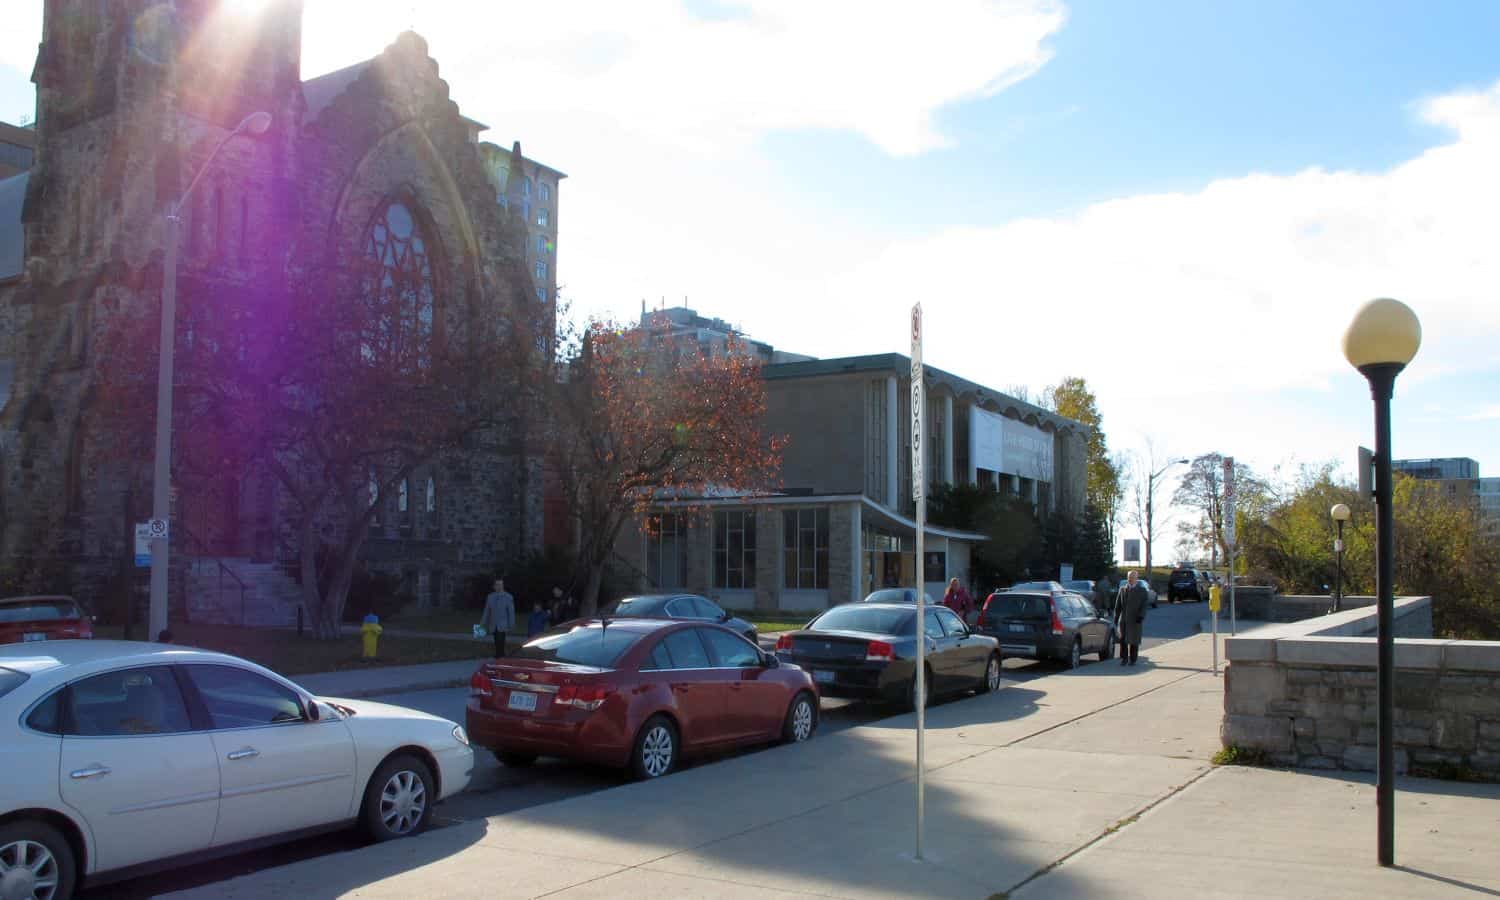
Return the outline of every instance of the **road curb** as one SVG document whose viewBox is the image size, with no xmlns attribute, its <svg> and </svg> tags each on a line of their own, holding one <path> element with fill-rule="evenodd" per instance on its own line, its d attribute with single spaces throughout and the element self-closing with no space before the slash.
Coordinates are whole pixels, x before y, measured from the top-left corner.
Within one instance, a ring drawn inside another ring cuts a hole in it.
<svg viewBox="0 0 1500 900">
<path fill-rule="evenodd" d="M 466 686 L 469 682 L 469 678 L 417 682 L 382 688 L 373 688 L 338 692 L 329 696 L 355 699 L 378 697 L 420 691 L 453 688 Z"/>
</svg>

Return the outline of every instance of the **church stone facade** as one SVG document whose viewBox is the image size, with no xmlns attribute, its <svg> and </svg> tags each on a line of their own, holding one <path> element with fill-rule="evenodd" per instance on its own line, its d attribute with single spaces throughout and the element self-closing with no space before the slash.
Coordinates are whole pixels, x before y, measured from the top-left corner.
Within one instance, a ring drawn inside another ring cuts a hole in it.
<svg viewBox="0 0 1500 900">
<path fill-rule="evenodd" d="M 270 0 L 245 19 L 244 4 L 181 0 L 174 7 L 140 0 L 46 0 L 43 36 L 33 77 L 37 86 L 36 157 L 31 170 L 0 182 L 0 242 L 19 240 L 18 265 L 0 273 L 0 564 L 19 587 L 66 589 L 101 603 L 134 580 L 130 524 L 150 516 L 150 459 L 126 459 L 99 422 L 94 367 L 111 314 L 161 302 L 166 211 L 211 157 L 180 216 L 178 297 L 270 289 L 290 271 L 372 249 L 372 235 L 397 236 L 425 257 L 439 303 L 470 303 L 495 316 L 513 315 L 516 302 L 555 302 L 556 204 L 561 173 L 478 140 L 479 124 L 461 114 L 422 38 L 408 31 L 374 59 L 306 82 L 300 75 L 302 3 Z M 385 497 L 363 554 L 370 568 L 402 575 L 405 589 L 424 606 L 448 603 L 469 577 L 539 548 L 542 539 L 541 462 L 521 429 L 500 429 L 421 470 Z M 227 471 L 212 485 L 174 484 L 172 607 L 205 620 L 280 623 L 295 618 L 296 590 L 287 573 L 297 551 L 276 480 L 258 471 Z M 263 136 L 236 136 L 213 151 L 248 114 L 269 111 L 273 123 Z M 545 192 L 551 208 L 537 240 L 537 198 Z M 496 171 L 528 173 L 499 185 Z M 534 272 L 546 275 L 544 284 L 517 284 Z"/>
</svg>

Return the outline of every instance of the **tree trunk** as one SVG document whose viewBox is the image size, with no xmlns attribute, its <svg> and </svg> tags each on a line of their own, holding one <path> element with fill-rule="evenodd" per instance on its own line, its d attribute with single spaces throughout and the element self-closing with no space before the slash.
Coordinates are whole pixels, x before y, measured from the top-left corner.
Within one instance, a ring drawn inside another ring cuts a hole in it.
<svg viewBox="0 0 1500 900">
<path fill-rule="evenodd" d="M 327 639 L 331 637 L 327 625 L 326 611 L 318 587 L 317 548 L 317 532 L 311 516 L 304 512 L 301 534 L 299 557 L 302 594 L 304 608 L 310 620 L 314 636 L 320 639 Z"/>
</svg>

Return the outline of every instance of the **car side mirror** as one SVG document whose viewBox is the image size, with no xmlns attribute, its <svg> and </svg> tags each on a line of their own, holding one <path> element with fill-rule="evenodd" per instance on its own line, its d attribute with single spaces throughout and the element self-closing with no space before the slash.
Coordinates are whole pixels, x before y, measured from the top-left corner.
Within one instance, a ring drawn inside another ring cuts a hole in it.
<svg viewBox="0 0 1500 900">
<path fill-rule="evenodd" d="M 318 721 L 320 717 L 320 713 L 316 699 L 309 698 L 305 705 L 305 717 L 307 721 Z"/>
<path fill-rule="evenodd" d="M 727 611 L 721 611 L 718 620 L 720 623 L 727 622 L 732 618 L 731 614 Z"/>
<path fill-rule="evenodd" d="M 762 663 L 765 668 L 779 668 L 780 663 L 778 658 L 773 654 L 762 653 Z"/>
</svg>

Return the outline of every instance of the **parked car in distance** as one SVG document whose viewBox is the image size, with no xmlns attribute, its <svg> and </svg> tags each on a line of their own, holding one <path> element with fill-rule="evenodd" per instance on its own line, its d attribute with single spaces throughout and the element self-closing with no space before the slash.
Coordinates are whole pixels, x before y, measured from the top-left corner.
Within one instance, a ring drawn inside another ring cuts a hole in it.
<svg viewBox="0 0 1500 900">
<path fill-rule="evenodd" d="M 1206 573 L 1192 568 L 1177 568 L 1172 570 L 1168 578 L 1168 601 L 1173 602 L 1190 600 L 1197 601 L 1206 600 L 1211 582 Z"/>
<path fill-rule="evenodd" d="M 914 588 L 883 588 L 870 593 L 860 602 L 873 603 L 916 603 L 916 592 Z M 924 593 L 924 603 L 929 604 L 933 603 L 932 598 Z"/>
<path fill-rule="evenodd" d="M 74 640 L 0 646 L 0 829 L 0 885 L 4 895 L 68 900 L 86 879 L 90 886 L 188 858 L 200 859 L 359 823 L 378 841 L 417 834 L 428 825 L 435 804 L 467 787 L 474 759 L 463 729 L 450 721 L 413 710 L 366 701 L 317 698 L 270 671 L 237 657 L 165 644 Z"/>
<path fill-rule="evenodd" d="M 0 644 L 66 639 L 87 639 L 93 637 L 92 620 L 72 597 L 61 595 L 34 595 L 0 599 Z"/>
<path fill-rule="evenodd" d="M 1089 601 L 1072 592 L 1010 591 L 994 592 L 986 600 L 979 616 L 979 631 L 996 638 L 1004 655 L 1025 658 L 1060 661 L 1069 668 L 1078 668 L 1085 653 L 1096 653 L 1101 661 L 1113 656 L 1116 640 L 1114 625 L 1101 615 Z"/>
<path fill-rule="evenodd" d="M 676 593 L 637 596 L 622 598 L 609 613 L 610 618 L 627 617 L 665 619 L 684 621 L 713 622 L 727 626 L 758 646 L 758 632 L 754 625 L 727 612 L 707 598 L 695 594 Z"/>
<path fill-rule="evenodd" d="M 1102 613 L 1107 606 L 1105 597 L 1099 592 L 1095 581 L 1076 579 L 1062 582 L 1063 587 L 1067 590 L 1081 595 L 1092 604 Z"/>
<path fill-rule="evenodd" d="M 482 664 L 472 677 L 465 719 L 474 744 L 491 750 L 507 767 L 527 767 L 540 756 L 555 756 L 614 767 L 629 767 L 639 779 L 657 778 L 672 772 L 683 758 L 734 746 L 775 741 L 798 742 L 811 739 L 818 722 L 818 695 L 810 674 L 765 652 L 737 632 L 715 623 L 646 618 L 579 619 L 536 637 L 504 658 Z"/>
<path fill-rule="evenodd" d="M 780 634 L 775 651 L 780 658 L 810 671 L 822 695 L 915 704 L 916 609 L 910 602 L 861 602 L 844 604 L 824 612 L 802 630 Z M 925 680 L 927 697 L 970 690 L 985 693 L 999 688 L 1002 658 L 997 641 L 971 630 L 951 609 L 938 605 L 925 609 L 924 627 L 927 674 Z"/>
</svg>

